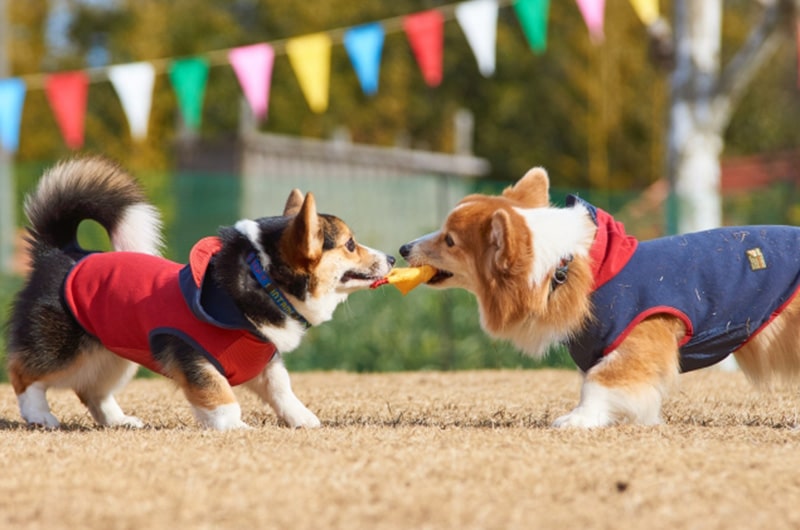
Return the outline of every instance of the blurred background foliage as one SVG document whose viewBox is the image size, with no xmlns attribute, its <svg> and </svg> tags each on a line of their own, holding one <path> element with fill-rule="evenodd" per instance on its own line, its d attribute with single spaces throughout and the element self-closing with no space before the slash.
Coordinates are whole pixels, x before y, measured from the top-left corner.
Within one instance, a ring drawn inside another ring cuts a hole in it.
<svg viewBox="0 0 800 530">
<path fill-rule="evenodd" d="M 363 95 L 343 46 L 333 46 L 330 109 L 320 116 L 309 111 L 286 55 L 278 55 L 274 68 L 269 117 L 263 128 L 271 132 L 326 138 L 345 126 L 354 141 L 382 145 L 402 144 L 446 152 L 453 151 L 452 117 L 458 108 L 468 108 L 475 116 L 474 152 L 492 163 L 491 179 L 512 180 L 534 164 L 546 164 L 559 186 L 640 189 L 663 175 L 669 71 L 657 68 L 649 59 L 646 32 L 627 0 L 613 0 L 606 5 L 606 41 L 593 45 L 574 1 L 551 2 L 548 49 L 538 56 L 530 51 L 512 8 L 502 7 L 498 26 L 496 75 L 488 79 L 481 77 L 460 27 L 454 20 L 445 24 L 444 80 L 440 87 L 428 88 L 424 83 L 403 33 L 388 33 L 384 47 L 379 92 L 374 98 Z M 97 1 L 63 0 L 74 13 L 65 44 L 56 49 L 47 45 L 48 0 L 10 2 L 12 72 L 16 75 L 185 56 L 252 43 L 277 40 L 399 16 L 448 3 L 428 0 L 291 2 L 284 0 L 237 0 L 225 3 L 202 0 L 119 0 Z M 157 76 L 148 141 L 132 143 L 118 99 L 107 81 L 91 85 L 85 148 L 117 158 L 135 171 L 170 169 L 178 130 L 173 92 L 165 75 Z M 800 107 L 796 86 L 796 49 L 785 45 L 750 89 L 727 135 L 726 155 L 795 147 Z M 51 161 L 67 154 L 42 91 L 30 91 L 25 108 L 18 161 Z M 211 69 L 204 108 L 202 136 L 213 137 L 236 134 L 241 90 L 229 65 Z M 744 41 L 758 7 L 754 0 L 726 0 L 724 13 L 723 60 L 728 60 Z M 663 13 L 670 14 L 670 2 L 660 2 Z"/>
<path fill-rule="evenodd" d="M 574 1 L 551 1 L 548 48 L 544 54 L 531 53 L 512 8 L 501 8 L 497 39 L 497 72 L 489 80 L 481 76 L 459 25 L 452 20 L 445 25 L 444 78 L 439 88 L 426 87 L 403 33 L 388 33 L 384 46 L 379 91 L 374 97 L 364 96 L 342 45 L 333 46 L 329 110 L 322 115 L 310 112 L 285 54 L 275 59 L 268 121 L 261 125 L 264 131 L 328 139 L 345 127 L 354 142 L 452 152 L 454 147 L 453 115 L 466 107 L 475 117 L 474 153 L 491 161 L 491 175 L 474 185 L 480 191 L 495 192 L 536 164 L 547 166 L 556 189 L 575 190 L 614 213 L 663 176 L 665 168 L 665 136 L 669 98 L 669 72 L 649 60 L 646 31 L 626 0 L 610 0 L 606 6 L 606 41 L 593 45 Z M 117 0 L 97 1 L 63 0 L 73 17 L 57 47 L 48 36 L 52 3 L 44 0 L 7 3 L 13 32 L 9 35 L 13 76 L 184 56 L 260 42 L 273 41 L 395 17 L 448 3 L 429 0 L 291 2 L 286 0 Z M 396 370 L 539 366 L 508 345 L 488 339 L 479 329 L 474 298 L 463 292 L 442 292 L 421 288 L 404 298 L 391 289 L 356 294 L 337 313 L 333 322 L 309 332 L 309 340 L 286 360 L 293 369 Z M 170 245 L 183 223 L 195 223 L 206 211 L 177 201 L 191 193 L 192 182 L 175 173 L 180 130 L 175 98 L 166 75 L 156 79 L 148 139 L 133 143 L 118 98 L 107 80 L 90 85 L 85 150 L 117 158 L 141 179 L 154 203 L 164 212 Z M 726 134 L 725 156 L 796 149 L 800 119 L 796 49 L 785 45 L 749 89 Z M 42 89 L 28 92 L 15 168 L 19 204 L 46 166 L 71 153 L 64 145 Z M 229 138 L 237 135 L 241 92 L 230 66 L 211 68 L 200 134 L 204 139 Z M 780 184 L 761 191 L 725 199 L 726 214 L 740 222 L 787 222 L 800 220 L 794 185 Z M 725 1 L 723 58 L 726 62 L 745 40 L 758 5 L 752 0 Z M 21 278 L 1 277 L 0 304 L 6 308 Z M 237 176 L 229 176 L 234 182 L 210 200 L 235 201 Z M 571 365 L 564 352 L 556 352 L 545 363 Z M 103 237 L 90 229 L 86 237 L 99 246 Z M 661 2 L 662 13 L 672 14 L 669 0 Z M 212 219 L 208 225 L 227 224 L 235 219 Z"/>
</svg>

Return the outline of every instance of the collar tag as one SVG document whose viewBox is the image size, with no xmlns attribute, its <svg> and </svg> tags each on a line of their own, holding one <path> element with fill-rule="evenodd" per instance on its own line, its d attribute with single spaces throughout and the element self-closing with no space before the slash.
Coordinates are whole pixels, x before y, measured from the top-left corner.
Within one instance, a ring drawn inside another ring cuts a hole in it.
<svg viewBox="0 0 800 530">
<path fill-rule="evenodd" d="M 567 281 L 569 265 L 573 260 L 573 256 L 569 254 L 569 256 L 562 258 L 559 266 L 555 270 L 551 279 L 551 292 L 559 286 L 563 284 Z"/>
</svg>

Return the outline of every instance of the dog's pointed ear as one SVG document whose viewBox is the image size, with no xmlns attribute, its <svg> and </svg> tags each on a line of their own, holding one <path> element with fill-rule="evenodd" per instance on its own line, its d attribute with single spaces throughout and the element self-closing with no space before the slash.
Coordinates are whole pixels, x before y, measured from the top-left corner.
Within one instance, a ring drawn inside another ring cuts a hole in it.
<svg viewBox="0 0 800 530">
<path fill-rule="evenodd" d="M 547 173 L 542 167 L 536 167 L 531 169 L 518 181 L 512 186 L 503 191 L 503 196 L 518 202 L 524 207 L 530 208 L 545 207 L 549 205 L 549 178 Z"/>
<path fill-rule="evenodd" d="M 293 240 L 296 244 L 296 249 L 304 258 L 310 262 L 317 261 L 321 255 L 323 244 L 323 237 L 315 201 L 313 194 L 309 192 L 306 196 L 297 214 L 291 221 L 289 227 L 293 236 Z"/>
<path fill-rule="evenodd" d="M 295 215 L 299 212 L 304 200 L 303 196 L 299 189 L 294 188 L 290 193 L 287 199 L 284 209 L 283 216 L 291 216 Z"/>
<path fill-rule="evenodd" d="M 493 253 L 492 257 L 494 267 L 500 272 L 505 273 L 509 272 L 515 261 L 517 250 L 515 246 L 512 229 L 512 221 L 509 213 L 505 210 L 500 209 L 494 212 L 491 218 L 490 243 Z"/>
</svg>

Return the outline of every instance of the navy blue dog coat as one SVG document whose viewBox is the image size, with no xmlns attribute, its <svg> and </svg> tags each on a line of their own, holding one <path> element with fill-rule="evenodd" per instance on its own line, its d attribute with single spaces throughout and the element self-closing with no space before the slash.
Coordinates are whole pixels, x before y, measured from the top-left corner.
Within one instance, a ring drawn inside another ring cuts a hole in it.
<svg viewBox="0 0 800 530">
<path fill-rule="evenodd" d="M 576 197 L 568 196 L 567 207 L 573 207 L 577 202 L 587 208 L 598 229 L 590 254 L 595 275 L 595 285 L 591 295 L 592 315 L 580 334 L 566 342 L 571 355 L 581 370 L 586 371 L 619 346 L 637 323 L 654 314 L 670 314 L 682 320 L 687 332 L 679 346 L 681 371 L 685 372 L 709 366 L 720 361 L 749 341 L 787 306 L 800 286 L 800 228 L 784 226 L 762 226 L 728 227 L 640 242 L 624 233 L 624 227 L 607 213 Z"/>
</svg>

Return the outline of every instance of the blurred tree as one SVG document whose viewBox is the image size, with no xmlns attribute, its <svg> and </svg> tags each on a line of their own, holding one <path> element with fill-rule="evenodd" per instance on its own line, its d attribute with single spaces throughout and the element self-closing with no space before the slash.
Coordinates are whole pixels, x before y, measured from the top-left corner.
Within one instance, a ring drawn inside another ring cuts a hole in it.
<svg viewBox="0 0 800 530">
<path fill-rule="evenodd" d="M 641 187 L 659 177 L 663 169 L 662 150 L 654 147 L 663 143 L 665 87 L 664 77 L 648 62 L 644 29 L 627 3 L 610 4 L 607 14 L 607 39 L 601 46 L 592 44 L 576 6 L 569 2 L 553 2 L 550 13 L 550 40 L 546 54 L 532 55 L 512 8 L 501 9 L 498 31 L 497 73 L 487 80 L 481 76 L 460 27 L 452 20 L 445 25 L 444 82 L 437 88 L 426 87 L 403 33 L 389 33 L 384 47 L 379 94 L 370 98 L 362 94 L 343 48 L 334 48 L 330 109 L 323 117 L 309 113 L 287 60 L 279 58 L 276 63 L 269 120 L 266 126 L 268 130 L 314 136 L 330 135 L 337 126 L 345 125 L 355 141 L 384 144 L 404 143 L 413 147 L 452 151 L 454 142 L 453 115 L 462 107 L 474 112 L 476 125 L 475 152 L 491 160 L 494 178 L 514 180 L 534 164 L 547 165 L 558 185 L 583 187 L 593 185 L 613 189 Z M 402 15 L 444 4 L 414 0 L 398 0 L 390 5 L 374 0 L 356 3 L 337 1 L 299 5 L 271 0 L 251 0 L 245 12 L 252 41 L 276 39 Z"/>
<path fill-rule="evenodd" d="M 675 203 L 668 210 L 670 231 L 685 232 L 701 230 L 719 226 L 722 221 L 722 203 L 720 191 L 720 157 L 724 147 L 724 134 L 743 95 L 762 67 L 774 57 L 783 40 L 794 32 L 795 21 L 800 5 L 799 0 L 772 0 L 761 2 L 760 13 L 748 18 L 751 22 L 748 36 L 728 62 L 722 63 L 723 0 L 674 0 L 673 16 L 675 67 L 671 77 L 670 118 L 668 137 L 668 177 Z"/>
<path fill-rule="evenodd" d="M 49 4 L 48 0 L 32 0 L 28 2 L 6 2 L 11 29 L 7 43 L 10 49 L 11 71 L 13 75 L 34 74 L 42 72 L 46 65 L 47 55 L 45 33 Z M 66 151 L 43 91 L 34 89 L 27 92 L 20 133 L 20 148 L 17 159 L 24 160 L 44 160 L 51 159 L 61 151 Z"/>
<path fill-rule="evenodd" d="M 606 41 L 593 45 L 575 2 L 551 2 L 548 49 L 538 56 L 530 51 L 513 10 L 507 5 L 500 10 L 497 41 L 497 72 L 489 80 L 481 76 L 459 25 L 452 19 L 445 24 L 444 82 L 437 88 L 426 87 L 403 33 L 388 33 L 384 47 L 378 95 L 364 96 L 342 45 L 333 46 L 330 109 L 320 115 L 310 112 L 286 56 L 279 53 L 274 68 L 269 115 L 263 128 L 275 132 L 328 138 L 345 127 L 354 141 L 451 151 L 454 146 L 453 116 L 462 107 L 475 114 L 475 153 L 491 160 L 494 179 L 514 179 L 534 164 L 548 167 L 556 186 L 566 188 L 641 189 L 665 174 L 668 77 L 648 59 L 647 31 L 625 0 L 606 5 Z M 105 3 L 72 0 L 71 47 L 55 55 L 45 47 L 43 36 L 49 2 L 42 0 L 12 3 L 15 31 L 12 51 L 14 74 L 84 67 L 99 59 L 111 64 L 188 56 L 258 42 L 281 42 L 287 38 L 396 17 L 447 4 L 429 0 L 295 2 L 279 0 L 239 0 L 228 2 L 201 0 L 121 0 Z M 135 170 L 169 168 L 179 130 L 175 100 L 167 76 L 159 75 L 156 83 L 148 140 L 133 143 L 117 97 L 107 80 L 91 85 L 86 148 L 116 157 Z M 783 64 L 767 65 L 762 74 L 772 90 L 750 92 L 729 131 L 731 146 L 739 152 L 792 145 L 794 125 L 800 115 L 787 51 Z M 241 93 L 232 70 L 222 61 L 210 71 L 201 130 L 202 136 L 234 135 L 237 128 Z M 30 91 L 24 115 L 19 160 L 51 160 L 67 153 L 41 90 Z M 729 0 L 722 42 L 737 41 L 752 15 L 753 0 Z M 792 101 L 787 113 L 776 106 Z"/>
</svg>

